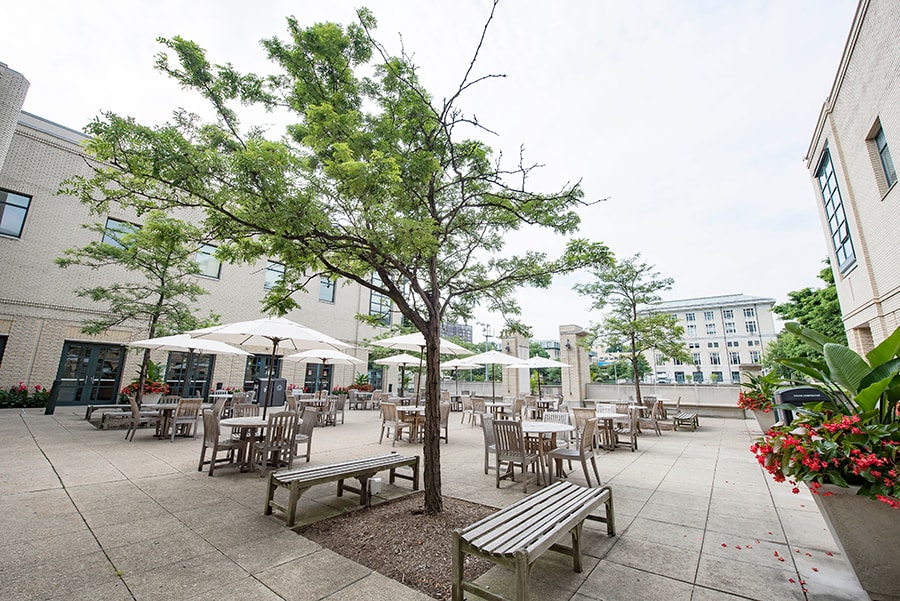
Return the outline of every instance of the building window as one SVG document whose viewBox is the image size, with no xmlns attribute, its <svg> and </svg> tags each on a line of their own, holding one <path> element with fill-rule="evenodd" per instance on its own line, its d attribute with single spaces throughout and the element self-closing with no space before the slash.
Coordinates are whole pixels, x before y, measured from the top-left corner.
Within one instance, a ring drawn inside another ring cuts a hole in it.
<svg viewBox="0 0 900 601">
<path fill-rule="evenodd" d="M 0 365 L 2 365 L 3 357 L 5 353 L 5 350 L 7 343 L 8 336 L 0 336 Z"/>
<path fill-rule="evenodd" d="M 726 321 L 724 324 L 726 334 L 732 334 L 736 333 L 736 329 L 735 322 L 731 321 Z"/>
<path fill-rule="evenodd" d="M 107 218 L 103 236 L 102 243 L 118 248 L 123 248 L 121 241 L 123 236 L 133 233 L 140 229 L 139 225 L 111 218 Z"/>
<path fill-rule="evenodd" d="M 707 348 L 718 348 L 719 346 L 719 342 L 708 342 L 707 344 Z"/>
<path fill-rule="evenodd" d="M 675 373 L 674 371 L 675 380 L 677 383 L 682 384 L 685 382 L 685 373 L 682 371 L 676 371 Z"/>
<path fill-rule="evenodd" d="M 715 335 L 716 333 L 716 324 L 714 323 L 706 323 L 706 334 L 709 335 Z"/>
<path fill-rule="evenodd" d="M 740 372 L 738 371 L 732 371 L 731 373 L 731 377 L 732 383 L 737 384 L 741 383 L 740 376 Z"/>
<path fill-rule="evenodd" d="M 264 285 L 264 289 L 268 290 L 274 288 L 283 278 L 285 274 L 285 265 L 281 263 L 269 260 L 268 259 L 265 274 Z"/>
<path fill-rule="evenodd" d="M 700 343 L 695 343 L 691 342 L 693 343 L 688 343 L 688 348 L 691 349 L 699 349 L 700 347 Z"/>
<path fill-rule="evenodd" d="M 760 352 L 758 351 L 751 351 L 750 354 L 750 362 L 753 364 L 759 364 L 760 362 Z"/>
<path fill-rule="evenodd" d="M 740 365 L 741 363 L 740 352 L 734 351 L 729 352 L 729 363 L 732 365 Z"/>
<path fill-rule="evenodd" d="M 195 259 L 199 267 L 199 274 L 210 278 L 219 279 L 221 268 L 221 262 L 215 257 L 216 247 L 212 245 L 205 244 L 200 247 L 196 254 Z"/>
<path fill-rule="evenodd" d="M 855 262 L 855 253 L 851 238 L 844 208 L 829 150 L 825 148 L 816 175 L 822 196 L 826 216 L 839 271 L 844 274 Z"/>
<path fill-rule="evenodd" d="M 722 315 L 723 319 L 729 319 L 727 320 L 733 319 L 733 310 L 729 309 L 722 311 Z"/>
<path fill-rule="evenodd" d="M 692 360 L 694 365 L 700 365 L 701 363 L 701 354 L 699 353 L 692 353 Z"/>
<path fill-rule="evenodd" d="M 657 353 L 655 359 L 656 357 L 656 364 L 658 365 L 662 365 L 666 363 L 665 357 L 661 354 Z"/>
<path fill-rule="evenodd" d="M 710 364 L 713 365 L 721 365 L 721 360 L 719 352 L 712 352 L 709 354 L 710 360 Z"/>
<path fill-rule="evenodd" d="M 686 335 L 688 336 L 695 337 L 697 334 L 697 329 L 696 325 L 692 324 L 690 324 L 686 326 Z"/>
<path fill-rule="evenodd" d="M 369 315 L 379 317 L 382 324 L 386 326 L 391 325 L 391 301 L 387 296 L 372 289 L 370 293 L 370 302 Z M 377 274 L 372 274 L 372 283 L 376 285 L 381 285 L 381 281 Z"/>
<path fill-rule="evenodd" d="M 685 314 L 685 321 L 688 322 L 693 322 L 696 320 L 695 317 L 695 313 L 691 312 Z"/>
<path fill-rule="evenodd" d="M 676 358 L 674 358 L 673 361 L 673 365 L 679 366 L 684 364 L 683 363 L 681 360 L 680 360 Z"/>
<path fill-rule="evenodd" d="M 739 345 L 739 341 L 728 341 L 727 344 L 728 347 L 733 347 L 737 348 Z"/>
<path fill-rule="evenodd" d="M 748 308 L 744 308 L 743 311 L 743 316 L 746 318 L 754 318 L 755 316 L 755 310 L 752 306 Z"/>
<path fill-rule="evenodd" d="M 715 319 L 713 311 L 705 311 L 704 314 L 704 319 L 707 321 L 712 321 Z"/>
<path fill-rule="evenodd" d="M 30 205 L 31 197 L 0 189 L 0 234 L 20 238 L 28 210 Z"/>
<path fill-rule="evenodd" d="M 756 322 L 751 320 L 752 321 L 749 321 L 745 322 L 745 328 L 747 333 L 751 334 L 756 333 L 757 329 L 757 325 Z"/>
<path fill-rule="evenodd" d="M 335 281 L 329 277 L 323 276 L 320 279 L 319 296 L 319 300 L 325 302 L 334 303 L 335 299 Z"/>
<path fill-rule="evenodd" d="M 714 383 L 718 383 L 723 381 L 723 373 L 720 371 L 712 371 L 710 375 L 710 380 Z"/>
<path fill-rule="evenodd" d="M 878 131 L 874 139 L 880 160 L 882 168 L 884 172 L 887 188 L 890 188 L 897 180 L 896 172 L 886 140 L 883 128 L 879 127 Z"/>
<path fill-rule="evenodd" d="M 747 340 L 747 345 L 751 347 L 754 346 L 759 346 L 760 342 L 756 340 L 749 340 L 748 342 Z"/>
</svg>

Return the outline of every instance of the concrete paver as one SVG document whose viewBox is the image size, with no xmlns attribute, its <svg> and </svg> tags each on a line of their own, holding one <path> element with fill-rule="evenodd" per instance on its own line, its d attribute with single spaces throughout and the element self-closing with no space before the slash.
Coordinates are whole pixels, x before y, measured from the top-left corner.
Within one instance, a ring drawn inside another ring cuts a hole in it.
<svg viewBox="0 0 900 601">
<path fill-rule="evenodd" d="M 55 415 L 45 416 L 41 410 L 0 410 L 0 432 L 5 458 L 0 487 L 0 596 L 13 599 L 204 600 L 210 599 L 420 601 L 428 597 L 334 553 L 284 527 L 280 518 L 262 515 L 265 479 L 225 466 L 217 469 L 215 478 L 197 470 L 201 438 L 160 441 L 143 429 L 128 443 L 122 430 L 97 430 L 83 420 L 83 408 L 58 408 Z M 597 456 L 602 479 L 613 487 L 618 536 L 606 538 L 604 526 L 585 525 L 583 573 L 573 573 L 570 558 L 548 551 L 532 573 L 532 598 L 549 601 L 630 600 L 703 601 L 739 599 L 860 600 L 868 599 L 835 544 L 809 494 L 794 495 L 766 477 L 747 448 L 758 432 L 754 421 L 703 418 L 699 431 L 641 435 L 637 452 L 620 449 Z M 521 484 L 503 483 L 496 489 L 493 473 L 483 474 L 482 429 L 457 422 L 460 414 L 451 414 L 449 444 L 441 444 L 443 494 L 500 508 L 522 498 Z M 347 411 L 345 424 L 314 431 L 312 465 L 389 452 L 390 444 L 378 445 L 379 419 L 376 411 Z M 315 487 L 301 499 L 298 516 L 300 525 L 356 508 L 355 495 L 338 498 L 333 485 Z M 496 567 L 481 577 L 495 592 L 512 593 L 513 573 Z M 399 481 L 396 487 L 385 484 L 382 500 L 409 493 L 409 482 Z M 421 447 L 400 442 L 393 451 L 421 454 Z M 584 484 L 578 466 L 568 477 Z"/>
</svg>

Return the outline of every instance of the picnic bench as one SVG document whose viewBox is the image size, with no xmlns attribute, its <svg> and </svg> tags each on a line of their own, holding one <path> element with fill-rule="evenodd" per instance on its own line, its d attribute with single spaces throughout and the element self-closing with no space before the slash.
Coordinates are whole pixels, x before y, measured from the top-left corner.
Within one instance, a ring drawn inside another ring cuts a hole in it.
<svg viewBox="0 0 900 601">
<path fill-rule="evenodd" d="M 276 471 L 269 474 L 264 515 L 271 515 L 276 508 L 284 514 L 287 527 L 291 527 L 295 524 L 296 506 L 301 496 L 312 486 L 337 481 L 337 496 L 342 496 L 345 490 L 360 494 L 360 505 L 370 505 L 369 479 L 379 472 L 389 470 L 389 482 L 394 483 L 396 478 L 413 481 L 413 490 L 419 489 L 419 456 L 405 456 L 392 453 L 384 455 L 347 461 L 319 466 L 312 466 Z M 289 492 L 287 504 L 281 504 L 275 501 L 275 493 L 278 488 L 286 488 Z M 408 475 L 395 471 L 401 467 L 412 467 L 412 474 Z M 344 483 L 349 479 L 358 479 L 359 488 Z"/>
<path fill-rule="evenodd" d="M 580 573 L 582 569 L 581 535 L 585 518 L 606 523 L 608 536 L 615 536 L 615 525 L 611 487 L 586 488 L 573 483 L 560 481 L 526 497 L 515 503 L 462 529 L 456 529 L 453 534 L 452 582 L 452 601 L 462 601 L 466 590 L 491 601 L 508 601 L 503 596 L 464 578 L 464 564 L 466 554 L 481 558 L 514 569 L 516 575 L 515 586 L 515 601 L 527 601 L 529 577 L 534 563 L 548 548 L 572 556 L 574 571 Z M 601 505 L 605 505 L 605 517 L 590 515 Z M 571 547 L 559 543 L 567 534 L 571 534 Z"/>
</svg>

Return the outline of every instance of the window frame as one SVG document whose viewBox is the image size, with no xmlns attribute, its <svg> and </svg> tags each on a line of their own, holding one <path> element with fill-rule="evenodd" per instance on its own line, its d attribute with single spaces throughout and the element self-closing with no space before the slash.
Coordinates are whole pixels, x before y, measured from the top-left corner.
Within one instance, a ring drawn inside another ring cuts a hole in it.
<svg viewBox="0 0 900 601">
<path fill-rule="evenodd" d="M 0 236 L 12 238 L 21 239 L 30 208 L 33 200 L 33 196 L 28 195 L 2 188 L 0 188 Z M 2 228 L 7 221 L 7 207 L 12 207 L 16 210 L 10 212 L 9 215 L 14 216 L 18 210 L 22 210 L 22 214 L 18 224 L 18 231 L 14 234 L 12 230 L 7 231 Z M 25 205 L 17 204 L 9 202 L 11 196 L 25 200 Z"/>
<path fill-rule="evenodd" d="M 214 245 L 204 243 L 198 249 L 195 254 L 195 262 L 197 263 L 199 271 L 196 275 L 206 278 L 218 280 L 221 279 L 221 274 L 222 262 L 214 256 L 218 247 Z M 216 266 L 216 274 L 212 275 L 203 270 L 214 262 Z"/>
<path fill-rule="evenodd" d="M 831 242 L 839 273 L 844 274 L 856 264 L 856 256 L 842 197 L 837 180 L 837 174 L 827 145 L 823 151 L 818 165 L 815 172 L 815 176 L 818 183 L 825 214 L 825 218 L 830 234 Z"/>
<path fill-rule="evenodd" d="M 141 229 L 140 224 L 135 223 L 114 218 L 107 216 L 103 236 L 101 240 L 101 244 L 106 244 L 115 248 L 125 248 L 118 239 L 112 237 L 118 234 L 128 234 L 133 233 Z M 117 227 L 111 227 L 111 224 L 117 224 Z"/>
<path fill-rule="evenodd" d="M 875 147 L 883 173 L 886 189 L 890 189 L 897 180 L 897 174 L 887 142 L 883 127 L 879 123 L 877 132 L 871 139 Z"/>
<path fill-rule="evenodd" d="M 391 325 L 392 304 L 389 297 L 373 289 L 370 289 L 369 310 L 368 314 L 373 317 L 380 317 L 383 325 L 387 326 Z M 381 285 L 381 281 L 378 275 L 373 273 L 371 278 L 371 282 L 376 285 Z"/>
<path fill-rule="evenodd" d="M 268 259 L 264 276 L 264 281 L 263 286 L 265 290 L 270 290 L 274 288 L 285 275 L 285 265 L 280 262 Z M 279 274 L 273 281 L 269 274 Z"/>
<path fill-rule="evenodd" d="M 331 303 L 331 304 L 335 303 L 336 293 L 336 281 L 326 276 L 321 276 L 319 283 L 319 291 L 318 300 L 321 302 Z M 330 290 L 330 295 L 326 292 Z"/>
</svg>

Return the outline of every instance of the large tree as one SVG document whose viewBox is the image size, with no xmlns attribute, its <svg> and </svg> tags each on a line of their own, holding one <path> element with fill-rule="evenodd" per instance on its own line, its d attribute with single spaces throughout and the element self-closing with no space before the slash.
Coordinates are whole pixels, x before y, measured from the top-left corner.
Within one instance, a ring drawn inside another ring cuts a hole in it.
<svg viewBox="0 0 900 601">
<path fill-rule="evenodd" d="M 585 203 L 580 185 L 567 183 L 549 194 L 531 191 L 528 178 L 534 168 L 521 157 L 510 167 L 477 137 L 488 132 L 458 105 L 467 89 L 496 75 L 474 75 L 479 46 L 457 88 L 445 99 L 437 103 L 419 81 L 416 65 L 405 52 L 393 56 L 372 37 L 376 22 L 369 10 L 359 9 L 355 24 L 319 23 L 303 29 L 295 18 L 288 18 L 288 41 L 272 37 L 262 42 L 277 72 L 268 76 L 240 73 L 230 65 L 211 64 L 200 46 L 179 37 L 159 40 L 166 47 L 157 59 L 157 68 L 208 100 L 217 120 L 207 122 L 181 111 L 166 125 L 149 127 L 109 112 L 89 125 L 89 151 L 109 166 L 73 183 L 84 200 L 102 204 L 119 200 L 136 207 L 200 207 L 205 213 L 205 227 L 223 241 L 220 251 L 225 259 L 253 261 L 263 256 L 277 256 L 286 266 L 282 285 L 269 296 L 268 310 L 279 314 L 296 306 L 291 294 L 315 273 L 350 280 L 390 298 L 404 318 L 424 335 L 427 367 L 424 460 L 425 510 L 431 514 L 442 510 L 439 433 L 439 333 L 445 317 L 469 317 L 477 304 L 509 316 L 519 313 L 513 292 L 522 285 L 548 286 L 553 275 L 605 260 L 607 248 L 572 236 L 580 223 L 576 209 Z M 508 233 L 526 226 L 571 236 L 564 253 L 553 260 L 540 251 L 511 256 L 503 252 Z M 253 104 L 286 113 L 292 121 L 283 140 L 268 139 L 260 128 L 242 128 L 234 104 Z M 483 42 L 496 2 L 481 34 Z"/>
<path fill-rule="evenodd" d="M 204 320 L 198 316 L 194 304 L 207 291 L 198 284 L 194 276 L 200 272 L 195 257 L 202 240 L 201 230 L 191 224 L 165 215 L 161 210 L 147 212 L 141 226 L 123 223 L 119 228 L 109 228 L 101 223 L 85 224 L 85 228 L 94 232 L 101 238 L 80 248 L 67 249 L 55 262 L 62 268 L 78 265 L 98 269 L 116 266 L 134 274 L 134 278 L 118 279 L 108 284 L 75 290 L 76 295 L 107 305 L 107 312 L 101 317 L 85 321 L 82 328 L 84 333 L 97 334 L 126 322 L 139 322 L 146 328 L 149 337 L 182 332 L 214 323 L 218 316 L 212 314 Z M 150 361 L 150 349 L 145 349 L 141 360 L 136 401 L 140 403 Z"/>
<path fill-rule="evenodd" d="M 817 276 L 826 284 L 819 288 L 808 287 L 788 293 L 788 302 L 773 306 L 773 311 L 784 320 L 791 320 L 823 334 L 835 342 L 846 345 L 847 340 L 832 269 L 826 259 L 826 265 Z M 764 356 L 764 366 L 776 371 L 784 377 L 789 378 L 793 376 L 792 370 L 780 363 L 780 359 L 797 357 L 820 361 L 825 360 L 822 355 L 785 328 L 778 335 L 776 339 L 767 345 Z"/>
<path fill-rule="evenodd" d="M 609 311 L 603 321 L 590 327 L 590 340 L 605 340 L 608 344 L 621 343 L 629 352 L 636 402 L 641 403 L 640 378 L 640 355 L 646 350 L 655 350 L 667 357 L 686 361 L 690 360 L 683 343 L 683 328 L 677 324 L 676 318 L 668 312 L 653 312 L 653 306 L 661 301 L 659 291 L 671 289 L 673 278 L 661 278 L 651 265 L 641 262 L 639 254 L 632 257 L 596 266 L 592 271 L 596 281 L 574 286 L 577 292 L 592 299 L 592 309 L 600 310 L 609 307 Z"/>
</svg>

